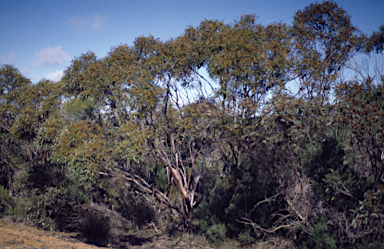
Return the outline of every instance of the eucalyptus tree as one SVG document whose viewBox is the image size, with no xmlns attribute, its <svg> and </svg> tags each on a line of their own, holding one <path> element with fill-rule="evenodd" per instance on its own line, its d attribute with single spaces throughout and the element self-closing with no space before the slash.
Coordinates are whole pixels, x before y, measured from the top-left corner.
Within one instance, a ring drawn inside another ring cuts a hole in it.
<svg viewBox="0 0 384 249">
<path fill-rule="evenodd" d="M 2 155 L 1 159 L 4 164 L 8 166 L 9 174 L 8 181 L 8 187 L 10 191 L 13 189 L 12 182 L 12 176 L 18 165 L 22 165 L 26 162 L 30 162 L 34 161 L 43 164 L 51 160 L 51 143 L 54 138 L 50 137 L 47 124 L 57 111 L 61 103 L 61 85 L 46 80 L 42 80 L 36 84 L 33 84 L 18 72 L 18 70 L 8 65 L 1 67 L 1 99 L 0 103 L 1 121 L 1 145 Z"/>
<path fill-rule="evenodd" d="M 296 12 L 294 18 L 292 33 L 295 43 L 295 53 L 297 60 L 296 72 L 300 81 L 300 87 L 309 98 L 317 98 L 322 101 L 326 101 L 340 71 L 345 66 L 347 62 L 353 55 L 359 43 L 359 36 L 357 28 L 351 23 L 350 16 L 340 7 L 336 3 L 326 1 L 321 3 L 312 4 L 302 10 Z"/>
<path fill-rule="evenodd" d="M 315 194 L 310 181 L 311 173 L 306 174 L 304 162 L 307 154 L 321 147 L 322 143 L 328 138 L 334 136 L 334 125 L 338 109 L 333 105 L 332 92 L 340 79 L 340 72 L 346 65 L 358 48 L 360 40 L 358 30 L 353 26 L 347 13 L 334 2 L 324 2 L 311 5 L 295 13 L 293 25 L 289 30 L 289 41 L 290 49 L 288 55 L 291 60 L 289 77 L 284 80 L 291 80 L 298 83 L 297 94 L 286 91 L 276 92 L 270 99 L 264 110 L 267 114 L 262 119 L 262 129 L 264 148 L 264 162 L 268 162 L 270 172 L 275 178 L 278 185 L 275 193 L 271 193 L 269 198 L 259 200 L 243 220 L 254 227 L 258 231 L 265 233 L 272 233 L 284 230 L 288 232 L 301 231 L 305 237 L 311 235 L 313 230 L 313 225 L 322 215 L 327 210 Z M 251 216 L 255 209 L 261 205 L 273 201 L 282 209 L 274 214 L 274 222 L 270 229 L 266 229 L 253 221 Z"/>
<path fill-rule="evenodd" d="M 347 79 L 336 87 L 336 94 L 339 108 L 338 113 L 338 121 L 347 131 L 346 135 L 349 141 L 348 148 L 361 159 L 356 168 L 366 178 L 373 181 L 376 187 L 380 186 L 383 182 L 383 158 L 384 144 L 382 124 L 383 118 L 382 100 L 383 96 L 384 72 L 383 34 L 384 26 L 382 25 L 379 32 L 375 32 L 369 37 L 363 35 L 363 49 L 364 55 L 362 60 L 350 62 L 350 67 L 354 75 L 352 79 Z"/>
<path fill-rule="evenodd" d="M 20 105 L 18 100 L 20 89 L 31 84 L 31 81 L 26 78 L 15 68 L 10 65 L 2 65 L 0 71 L 0 85 L 1 89 L 0 94 L 0 111 L 1 117 L 0 121 L 1 141 L 1 170 L 6 176 L 4 180 L 12 195 L 13 186 L 12 182 L 14 173 L 17 165 L 17 157 L 21 154 L 19 149 L 20 143 L 12 138 L 12 128 L 20 112 Z"/>
</svg>

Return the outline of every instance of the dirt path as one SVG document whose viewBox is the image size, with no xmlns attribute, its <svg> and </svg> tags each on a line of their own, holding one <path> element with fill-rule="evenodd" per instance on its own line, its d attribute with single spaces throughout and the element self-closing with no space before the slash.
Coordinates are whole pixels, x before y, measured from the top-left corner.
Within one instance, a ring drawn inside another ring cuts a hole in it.
<svg viewBox="0 0 384 249">
<path fill-rule="evenodd" d="M 77 239 L 77 234 L 73 233 L 53 232 L 43 230 L 33 227 L 18 223 L 6 223 L 0 219 L 0 248 L 15 249 L 13 248 L 22 249 L 31 249 L 35 248 L 42 249 L 62 249 L 66 248 L 71 249 L 95 249 L 100 247 L 95 246 L 84 243 Z"/>
</svg>

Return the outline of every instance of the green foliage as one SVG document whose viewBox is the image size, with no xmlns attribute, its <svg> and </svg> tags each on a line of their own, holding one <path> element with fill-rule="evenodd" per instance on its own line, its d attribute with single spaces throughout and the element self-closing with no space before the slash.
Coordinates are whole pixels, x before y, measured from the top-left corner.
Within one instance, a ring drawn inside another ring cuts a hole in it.
<svg viewBox="0 0 384 249">
<path fill-rule="evenodd" d="M 374 51 L 377 53 L 379 53 L 383 51 L 384 49 L 384 24 L 379 27 L 379 31 L 377 32 L 373 32 L 373 33 L 369 38 L 365 37 L 363 47 L 364 50 L 368 53 L 372 51 Z"/>
<path fill-rule="evenodd" d="M 151 222 L 156 222 L 156 212 L 153 206 L 146 201 L 141 198 L 137 196 L 134 196 L 130 193 L 120 193 L 119 196 L 114 198 L 113 200 L 116 210 L 125 218 L 130 221 L 139 228 L 143 228 L 146 225 Z"/>
<path fill-rule="evenodd" d="M 355 217 L 352 222 L 354 227 L 368 225 L 366 226 L 381 227 L 384 223 L 384 204 L 383 191 L 384 191 L 383 187 L 375 191 L 367 191 L 364 195 L 364 199 L 361 201 L 359 201 L 359 205 L 354 212 L 355 213 Z"/>
<path fill-rule="evenodd" d="M 362 177 L 353 170 L 349 170 L 345 172 L 338 170 L 332 170 L 325 177 L 322 182 L 323 186 L 323 191 L 324 198 L 329 204 L 331 206 L 340 212 L 344 210 L 345 211 L 352 209 L 356 207 L 356 201 L 362 198 L 365 191 L 371 187 L 373 187 L 371 183 Z"/>
<path fill-rule="evenodd" d="M 207 220 L 199 219 L 194 220 L 193 225 L 197 227 L 206 234 L 207 238 L 211 241 L 215 243 L 224 242 L 227 238 L 227 228 L 226 224 L 222 223 L 220 223 L 218 218 L 214 215 Z"/>
<path fill-rule="evenodd" d="M 311 236 L 307 241 L 303 243 L 303 248 L 312 248 L 316 249 L 329 248 L 337 248 L 337 242 L 335 238 L 334 239 L 334 234 L 328 230 L 326 221 L 324 218 L 320 218 L 316 223 L 313 228 L 313 231 Z"/>
<path fill-rule="evenodd" d="M 384 146 L 384 109 L 383 105 L 384 89 L 384 82 L 375 82 L 369 77 L 362 81 L 353 81 L 338 85 L 337 94 L 340 101 L 339 104 L 340 112 L 339 110 L 338 121 L 347 127 L 351 131 L 347 136 L 350 141 L 349 148 L 350 146 L 357 155 L 369 161 L 368 165 L 364 160 L 359 162 L 360 172 L 370 172 L 365 176 L 374 182 L 377 188 L 383 181 L 384 166 L 382 158 L 382 153 Z"/>
<path fill-rule="evenodd" d="M 6 211 L 7 210 L 12 209 L 14 204 L 12 199 L 9 196 L 9 191 L 6 189 L 1 185 L 0 186 L 0 215 L 3 216 Z"/>
<path fill-rule="evenodd" d="M 195 219 L 193 224 L 202 231 L 206 233 L 215 231 L 225 225 L 226 237 L 231 238 L 239 238 L 245 243 L 253 241 L 258 236 L 251 227 L 247 227 L 243 224 L 238 222 L 242 217 L 249 216 L 263 226 L 267 227 L 272 222 L 265 218 L 276 210 L 277 206 L 269 205 L 265 205 L 250 213 L 249 212 L 259 200 L 263 199 L 262 193 L 274 194 L 267 191 L 275 191 L 273 187 L 268 185 L 275 183 L 264 181 L 265 186 L 262 183 L 265 176 L 256 165 L 253 165 L 251 161 L 245 161 L 238 169 L 236 182 L 231 176 L 224 179 L 216 179 L 214 192 L 210 194 L 206 201 L 202 202 L 195 211 Z M 211 234 L 206 236 L 213 241 L 216 239 L 210 237 L 215 235 Z"/>
<path fill-rule="evenodd" d="M 321 199 L 334 208 L 339 211 L 348 210 L 355 207 L 357 199 L 361 198 L 365 190 L 370 187 L 370 183 L 359 176 L 357 172 L 346 164 L 345 163 L 345 150 L 341 142 L 334 138 L 328 137 L 320 144 L 316 144 L 312 147 L 308 147 L 303 152 L 302 158 L 303 172 L 312 179 L 313 188 L 316 193 L 321 196 Z"/>
<path fill-rule="evenodd" d="M 91 195 L 89 187 L 88 190 L 80 180 L 79 182 L 80 175 L 76 172 L 69 172 L 65 174 L 51 165 L 44 165 L 35 165 L 29 173 L 30 180 L 25 184 L 23 189 L 19 190 L 21 194 L 28 193 L 24 198 L 26 214 L 28 218 L 43 228 L 52 230 L 55 229 L 63 230 L 70 229 L 75 229 L 79 213 L 78 207 L 89 202 Z"/>
<path fill-rule="evenodd" d="M 128 121 L 128 122 L 123 123 L 117 130 L 111 131 L 115 133 L 117 139 L 114 149 L 114 154 L 122 159 L 125 159 L 127 165 L 131 165 L 133 163 L 139 163 L 139 161 L 142 161 L 144 155 L 143 146 L 146 140 L 150 136 L 146 130 L 140 129 L 137 124 Z"/>
<path fill-rule="evenodd" d="M 305 91 L 306 96 L 312 99 L 317 98 L 322 101 L 326 99 L 329 92 L 334 84 L 339 71 L 351 57 L 358 43 L 357 28 L 352 25 L 349 15 L 334 2 L 324 1 L 325 2 L 312 4 L 302 10 L 296 12 L 294 18 L 292 34 L 295 42 L 295 47 L 296 72 L 302 80 L 301 88 Z"/>
<path fill-rule="evenodd" d="M 32 84 L 31 83 L 31 81 L 23 76 L 19 71 L 19 70 L 10 65 L 2 65 L 0 69 L 0 87 L 0 92 L 2 100 L 6 99 L 7 100 L 11 100 L 15 97 L 16 97 L 13 92 L 13 90 L 17 89 L 26 85 Z"/>
<path fill-rule="evenodd" d="M 222 223 L 218 223 L 220 224 L 214 224 L 208 227 L 206 233 L 211 240 L 215 242 L 221 242 L 225 241 L 226 237 L 226 231 L 227 233 L 226 225 Z"/>
<path fill-rule="evenodd" d="M 56 188 L 50 187 L 46 189 L 44 193 L 40 193 L 38 189 L 33 189 L 30 193 L 33 197 L 27 200 L 26 207 L 27 217 L 34 222 L 45 229 L 54 230 L 56 226 L 54 218 L 62 207 L 64 203 L 64 192 Z"/>
<path fill-rule="evenodd" d="M 56 165 L 48 163 L 43 164 L 38 162 L 32 162 L 29 169 L 28 173 L 28 184 L 31 189 L 36 188 L 42 190 L 50 186 L 57 186 L 59 182 L 63 181 L 65 176 L 63 174 L 57 167 Z"/>
<path fill-rule="evenodd" d="M 4 213 L 5 215 L 16 216 L 23 216 L 25 213 L 24 207 L 21 206 L 21 205 L 17 205 L 14 207 L 9 206 L 5 211 Z"/>
<path fill-rule="evenodd" d="M 21 149 L 23 146 L 21 142 L 13 136 L 12 128 L 21 112 L 24 105 L 21 100 L 25 94 L 23 90 L 31 85 L 31 81 L 23 76 L 17 69 L 9 65 L 2 65 L 0 68 L 0 145 L 0 153 L 1 157 L 0 170 L 2 175 L 1 179 L 10 191 L 12 192 L 13 186 L 13 179 L 16 169 L 15 164 L 18 158 L 26 155 Z"/>
<path fill-rule="evenodd" d="M 66 182 L 65 180 L 66 185 L 65 188 L 67 192 L 66 193 L 67 197 L 69 200 L 73 200 L 77 203 L 81 205 L 87 203 L 91 198 L 89 191 L 91 191 L 91 190 L 88 185 L 89 184 L 85 184 L 82 175 L 77 172 L 73 170 L 69 170 L 65 177 L 66 177 Z"/>
<path fill-rule="evenodd" d="M 256 242 L 256 239 L 254 235 L 253 237 L 251 230 L 246 230 L 238 234 L 238 241 L 239 239 L 242 243 L 247 244 L 252 244 Z"/>
<path fill-rule="evenodd" d="M 24 209 L 22 205 L 16 200 L 9 196 L 9 191 L 6 189 L 1 185 L 0 186 L 0 218 L 5 215 L 16 216 L 22 216 L 24 213 Z"/>
<path fill-rule="evenodd" d="M 329 138 L 324 139 L 324 140 L 320 145 L 316 145 L 310 148 L 303 152 L 302 161 L 303 166 L 305 174 L 310 175 L 318 184 L 323 180 L 325 176 L 331 169 L 345 171 L 346 165 L 343 164 L 343 160 L 345 153 L 341 143 L 334 138 Z"/>
<path fill-rule="evenodd" d="M 78 205 L 84 202 L 84 194 L 74 193 L 69 193 L 70 189 L 68 190 L 60 189 L 52 187 L 48 187 L 42 192 L 37 189 L 32 189 L 30 192 L 32 196 L 27 199 L 25 206 L 27 217 L 36 224 L 46 229 L 52 230 L 57 229 L 62 230 L 69 229 L 73 229 L 74 223 L 76 223 L 79 215 L 79 210 L 77 210 Z"/>
<path fill-rule="evenodd" d="M 72 121 L 72 122 L 75 121 L 86 120 L 88 119 L 94 121 L 97 117 L 96 118 L 97 113 L 96 112 L 95 107 L 90 100 L 73 99 L 65 103 L 64 109 Z"/>
<path fill-rule="evenodd" d="M 95 181 L 99 177 L 96 173 L 101 167 L 104 164 L 108 162 L 108 154 L 110 150 L 106 144 L 106 142 L 103 138 L 104 134 L 98 123 L 93 122 L 89 122 L 89 120 L 82 120 L 69 125 L 60 137 L 60 141 L 55 144 L 53 158 L 57 162 L 61 164 L 65 164 L 77 171 L 85 177 L 81 181 Z"/>
</svg>

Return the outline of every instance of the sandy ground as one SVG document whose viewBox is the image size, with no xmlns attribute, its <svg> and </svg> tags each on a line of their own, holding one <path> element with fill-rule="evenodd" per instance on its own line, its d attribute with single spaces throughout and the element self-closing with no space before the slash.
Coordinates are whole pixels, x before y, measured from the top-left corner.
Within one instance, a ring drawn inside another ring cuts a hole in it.
<svg viewBox="0 0 384 249">
<path fill-rule="evenodd" d="M 38 229 L 34 227 L 19 223 L 8 223 L 0 219 L 0 249 L 6 248 L 29 249 L 60 249 L 64 248 L 73 249 L 88 249 L 101 248 L 96 246 L 87 244 L 82 242 L 77 238 L 77 234 L 73 233 L 53 232 Z"/>
</svg>

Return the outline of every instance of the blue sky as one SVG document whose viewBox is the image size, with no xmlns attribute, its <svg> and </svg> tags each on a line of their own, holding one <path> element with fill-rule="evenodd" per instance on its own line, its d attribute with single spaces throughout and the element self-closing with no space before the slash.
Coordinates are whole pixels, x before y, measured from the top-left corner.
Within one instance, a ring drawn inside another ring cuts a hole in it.
<svg viewBox="0 0 384 249">
<path fill-rule="evenodd" d="M 17 68 L 27 77 L 36 83 L 43 78 L 58 80 L 73 58 L 92 50 L 100 58 L 106 56 L 112 47 L 124 44 L 132 45 L 136 37 L 152 35 L 156 38 L 164 40 L 182 35 L 187 26 L 196 26 L 205 19 L 213 19 L 229 23 L 239 19 L 242 14 L 255 13 L 258 17 L 257 22 L 267 24 L 281 21 L 290 25 L 295 11 L 302 9 L 315 1 L 299 0 L 174 0 L 93 0 L 89 1 L 69 0 L 64 1 L 54 0 L 0 0 L 0 64 L 11 64 Z M 384 23 L 384 0 L 341 0 L 336 2 L 350 14 L 353 23 L 363 32 L 369 34 L 373 31 L 378 30 L 379 26 Z"/>
</svg>

